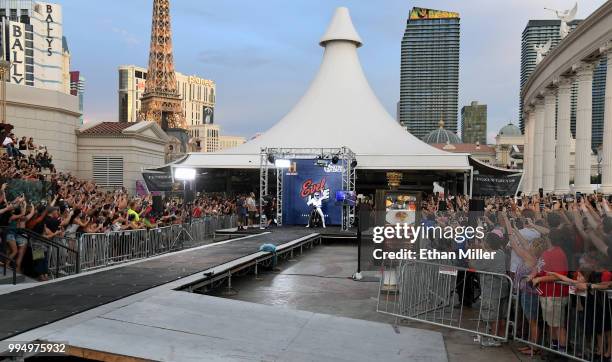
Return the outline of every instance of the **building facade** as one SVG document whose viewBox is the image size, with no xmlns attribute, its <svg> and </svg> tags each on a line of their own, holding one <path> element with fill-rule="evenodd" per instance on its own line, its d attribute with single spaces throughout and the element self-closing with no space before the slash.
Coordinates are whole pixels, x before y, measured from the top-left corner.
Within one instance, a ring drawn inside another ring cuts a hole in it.
<svg viewBox="0 0 612 362">
<path fill-rule="evenodd" d="M 415 7 L 411 10 L 402 41 L 401 52 L 400 97 L 398 109 L 399 121 L 411 133 L 418 138 L 422 138 L 438 127 L 438 122 L 443 119 L 448 130 L 457 132 L 458 89 L 459 83 L 460 18 L 459 13 L 420 8 Z"/>
<path fill-rule="evenodd" d="M 117 122 L 101 122 L 84 125 L 76 133 L 77 141 L 78 167 L 77 175 L 81 178 L 95 181 L 99 187 L 107 189 L 114 189 L 125 187 L 131 195 L 136 191 L 136 182 L 144 182 L 142 175 L 143 168 L 162 166 L 165 162 L 165 149 L 169 139 L 165 132 L 154 122 L 139 122 L 135 123 Z"/>
<path fill-rule="evenodd" d="M 520 86 L 522 91 L 525 84 L 536 67 L 536 53 L 533 46 L 541 45 L 551 41 L 551 50 L 558 45 L 561 40 L 559 33 L 560 24 L 560 20 L 530 20 L 522 33 L 521 54 Z M 595 150 L 598 146 L 602 144 L 605 94 L 606 68 L 607 62 L 605 58 L 600 59 L 594 71 L 593 77 L 592 110 L 592 148 Z M 577 85 L 575 82 L 572 87 L 571 102 L 570 125 L 572 136 L 576 137 L 576 125 Z M 524 133 L 524 121 L 523 102 L 519 98 L 519 122 L 520 128 Z M 574 20 L 568 24 L 572 30 L 579 25 L 582 20 Z"/>
<path fill-rule="evenodd" d="M 70 87 L 69 78 L 70 56 L 66 40 L 63 36 L 63 25 L 62 10 L 61 5 L 30 0 L 0 0 L 0 18 L 2 22 L 0 39 L 2 58 L 11 62 L 9 82 L 16 84 L 69 93 Z"/>
<path fill-rule="evenodd" d="M 79 110 L 81 114 L 80 121 L 80 125 L 84 124 L 83 108 L 84 104 L 85 80 L 85 78 L 81 75 L 80 71 L 70 71 L 70 94 L 78 97 L 79 106 Z"/>
<path fill-rule="evenodd" d="M 237 136 L 227 136 L 223 135 L 219 137 L 219 150 L 223 150 L 235 147 L 245 143 L 246 141 L 245 137 Z"/>
<path fill-rule="evenodd" d="M 496 136 L 495 140 L 496 142 L 495 146 L 496 154 L 496 166 L 504 168 L 522 168 L 524 147 L 525 140 L 521 132 L 519 127 L 509 122 L 508 124 L 502 127 Z"/>
<path fill-rule="evenodd" d="M 188 77 L 176 71 L 177 87 L 178 91 L 182 99 L 182 106 L 189 129 L 193 126 L 208 124 L 214 124 L 215 92 L 215 83 L 211 80 L 204 79 L 194 75 Z M 133 65 L 119 66 L 119 122 L 136 122 L 138 113 L 141 107 L 141 99 L 144 92 L 147 73 L 147 69 Z"/>
<path fill-rule="evenodd" d="M 472 101 L 470 105 L 462 107 L 461 112 L 461 135 L 463 143 L 474 143 L 478 142 L 481 144 L 487 144 L 487 105 L 478 103 L 477 101 Z"/>
<path fill-rule="evenodd" d="M 77 152 L 75 131 L 79 124 L 81 115 L 77 97 L 62 92 L 32 87 L 16 85 L 9 83 L 7 87 L 7 122 L 14 126 L 14 132 L 17 137 L 33 137 L 36 145 L 45 147 L 53 157 L 53 163 L 59 171 L 75 172 L 77 168 Z"/>
</svg>

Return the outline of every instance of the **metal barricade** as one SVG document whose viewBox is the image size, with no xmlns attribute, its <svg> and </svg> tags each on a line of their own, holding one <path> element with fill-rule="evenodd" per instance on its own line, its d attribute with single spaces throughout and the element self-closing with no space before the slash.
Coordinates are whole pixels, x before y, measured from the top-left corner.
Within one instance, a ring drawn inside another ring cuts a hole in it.
<svg viewBox="0 0 612 362">
<path fill-rule="evenodd" d="M 612 339 L 611 335 L 612 319 L 612 291 L 606 290 L 584 289 L 586 284 L 581 285 L 582 289 L 578 289 L 573 285 L 562 282 L 547 283 L 534 286 L 523 280 L 519 283 L 516 299 L 515 320 L 515 340 L 532 346 L 534 350 L 545 350 L 569 358 L 582 361 L 611 361 L 612 357 L 605 357 L 606 351 L 612 351 Z"/>
<path fill-rule="evenodd" d="M 78 240 L 78 248 L 80 256 L 80 270 L 90 270 L 114 264 L 153 256 L 182 249 L 213 238 L 216 230 L 225 226 L 230 227 L 235 224 L 234 216 L 206 216 L 206 217 L 194 219 L 189 223 L 181 225 L 174 225 L 152 229 L 130 230 L 114 232 L 81 234 Z M 189 233 L 196 243 L 186 245 L 187 236 L 180 233 L 183 229 Z M 64 266 L 64 261 L 60 260 L 60 264 Z"/>
<path fill-rule="evenodd" d="M 49 245 L 34 239 L 29 240 L 34 254 L 42 253 L 34 256 L 47 258 L 47 268 L 51 274 L 56 278 L 76 274 L 79 270 L 78 261 L 77 259 L 78 255 L 74 251 L 76 248 L 76 240 L 65 238 L 53 238 L 53 242 L 58 246 Z"/>
<path fill-rule="evenodd" d="M 512 295 L 512 281 L 507 275 L 470 269 L 453 265 L 452 261 L 438 263 L 416 260 L 407 260 L 399 263 L 387 263 L 383 266 L 378 298 L 377 311 L 404 319 L 412 320 L 468 332 L 504 341 L 508 340 L 510 312 L 509 302 Z"/>
</svg>

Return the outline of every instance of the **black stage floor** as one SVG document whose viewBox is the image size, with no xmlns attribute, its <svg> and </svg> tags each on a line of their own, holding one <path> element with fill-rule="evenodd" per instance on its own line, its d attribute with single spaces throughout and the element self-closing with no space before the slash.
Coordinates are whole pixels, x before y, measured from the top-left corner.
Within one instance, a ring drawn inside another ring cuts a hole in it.
<svg viewBox="0 0 612 362">
<path fill-rule="evenodd" d="M 270 233 L 242 240 L 238 240 L 221 245 L 168 256 L 100 272 L 33 287 L 0 296 L 0 341 L 10 337 L 143 291 L 211 268 L 257 252 L 261 244 L 268 243 L 279 245 L 298 239 L 313 233 L 319 234 L 322 229 L 292 228 L 278 228 Z"/>
<path fill-rule="evenodd" d="M 242 230 L 231 229 L 217 230 L 216 235 L 249 235 L 258 234 L 266 232 L 273 232 L 296 231 L 296 230 L 307 231 L 320 234 L 324 238 L 332 238 L 336 237 L 349 238 L 356 237 L 356 229 L 351 229 L 348 231 L 342 231 L 340 227 L 332 226 L 325 228 L 307 228 L 303 226 L 287 226 L 275 227 L 273 226 L 266 229 L 261 229 L 257 227 L 252 227 Z"/>
</svg>

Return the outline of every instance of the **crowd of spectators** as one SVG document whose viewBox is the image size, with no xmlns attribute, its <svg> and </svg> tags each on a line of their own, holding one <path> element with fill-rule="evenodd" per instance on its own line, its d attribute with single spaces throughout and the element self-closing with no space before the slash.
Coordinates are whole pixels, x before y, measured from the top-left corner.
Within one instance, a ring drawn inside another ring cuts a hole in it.
<svg viewBox="0 0 612 362">
<path fill-rule="evenodd" d="M 518 348 L 520 352 L 530 356 L 541 352 L 535 344 L 564 353 L 569 349 L 568 336 L 580 336 L 593 341 L 592 355 L 594 359 L 604 358 L 609 360 L 612 355 L 612 304 L 598 292 L 612 288 L 612 199 L 596 193 L 585 195 L 577 194 L 560 196 L 540 195 L 517 197 L 490 197 L 482 199 L 479 209 L 464 196 L 439 197 L 432 195 L 422 202 L 422 215 L 427 225 L 479 226 L 485 230 L 484 238 L 458 243 L 440 238 L 428 238 L 429 247 L 444 250 L 467 248 L 495 251 L 494 258 L 486 260 L 471 260 L 460 266 L 476 270 L 509 275 L 518 293 L 519 315 L 515 328 L 534 344 Z M 489 279 L 480 274 L 480 317 L 488 323 L 491 334 L 502 336 L 505 332 L 504 323 L 511 299 L 511 292 L 506 279 Z M 476 302 L 467 271 L 458 281 L 457 293 L 463 306 L 469 307 Z M 493 338 L 483 339 L 483 345 L 494 346 L 499 344 Z M 570 295 L 570 286 L 575 292 Z M 573 345 L 574 351 L 580 347 Z"/>
<path fill-rule="evenodd" d="M 18 141 L 14 134 L 1 131 L 5 153 L 0 158 L 0 177 L 3 181 L 0 191 L 0 228 L 2 228 L 2 244 L 0 250 L 9 258 L 0 263 L 8 263 L 22 273 L 22 263 L 28 247 L 28 239 L 16 230 L 25 229 L 48 238 L 63 238 L 72 249 L 76 248 L 76 241 L 80 233 L 104 233 L 120 231 L 161 227 L 187 222 L 194 218 L 210 216 L 233 215 L 237 213 L 237 205 L 241 197 L 227 197 L 221 194 L 217 195 L 201 194 L 191 202 L 183 204 L 182 197 L 161 199 L 161 206 L 154 207 L 152 196 L 130 196 L 124 188 L 115 190 L 99 188 L 94 181 L 80 179 L 68 173 L 58 172 L 53 165 L 52 158 L 44 146 L 36 146 L 32 138 L 23 137 Z M 39 182 L 44 185 L 44 195 L 34 202 L 32 195 L 22 194 L 8 198 L 11 185 L 16 180 Z M 43 268 L 37 272 L 39 279 L 45 280 L 49 277 Z M 34 259 L 40 256 L 37 250 L 30 250 Z"/>
</svg>

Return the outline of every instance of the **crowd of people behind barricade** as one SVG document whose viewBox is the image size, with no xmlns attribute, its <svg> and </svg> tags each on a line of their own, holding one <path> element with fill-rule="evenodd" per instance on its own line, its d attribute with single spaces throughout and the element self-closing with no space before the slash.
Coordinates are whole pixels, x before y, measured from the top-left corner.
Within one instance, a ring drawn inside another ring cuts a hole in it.
<svg viewBox="0 0 612 362">
<path fill-rule="evenodd" d="M 9 260 L 0 260 L 22 273 L 24 258 L 28 255 L 33 261 L 35 275 L 41 280 L 47 280 L 49 276 L 45 266 L 48 256 L 44 251 L 32 250 L 27 238 L 18 229 L 26 229 L 47 238 L 63 238 L 71 249 L 76 248 L 78 236 L 83 233 L 106 233 L 127 230 L 147 229 L 185 223 L 195 218 L 210 216 L 234 215 L 237 211 L 237 206 L 244 197 L 227 197 L 221 194 L 201 194 L 192 202 L 184 204 L 182 198 L 163 198 L 161 207 L 154 208 L 151 195 L 143 196 L 129 196 L 124 188 L 115 190 L 107 190 L 99 187 L 92 181 L 79 179 L 67 173 L 57 172 L 53 166 L 51 157 L 45 149 L 34 145 L 32 137 L 28 141 L 24 136 L 18 143 L 13 133 L 5 135 L 3 145 L 6 151 L 0 158 L 0 179 L 4 180 L 0 192 L 0 224 L 2 239 L 0 250 Z M 44 183 L 44 195 L 34 202 L 34 197 L 24 193 L 10 197 L 10 183 L 15 180 L 38 182 Z M 42 151 L 35 155 L 27 151 Z"/>
<path fill-rule="evenodd" d="M 596 193 L 585 195 L 577 194 L 560 196 L 546 195 L 515 197 L 490 197 L 482 199 L 480 210 L 470 210 L 470 203 L 467 197 L 460 196 L 440 197 L 431 195 L 422 202 L 423 223 L 430 226 L 481 227 L 484 231 L 484 238 L 461 243 L 439 237 L 426 239 L 427 247 L 439 250 L 480 249 L 495 253 L 493 258 L 456 261 L 457 266 L 508 276 L 512 279 L 519 306 L 511 312 L 518 312 L 514 333 L 528 343 L 518 351 L 527 355 L 541 354 L 543 348 L 563 354 L 580 355 L 595 360 L 612 358 L 612 304 L 605 291 L 612 289 L 612 199 Z M 480 299 L 480 320 L 488 323 L 490 335 L 504 336 L 507 308 L 515 308 L 507 277 L 495 279 L 467 272 L 458 276 L 456 293 L 463 307 L 469 308 Z M 492 338 L 483 338 L 482 345 L 497 346 L 498 342 Z M 479 283 L 480 298 L 474 295 L 474 283 Z"/>
</svg>

